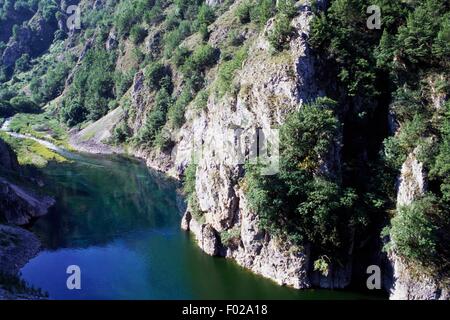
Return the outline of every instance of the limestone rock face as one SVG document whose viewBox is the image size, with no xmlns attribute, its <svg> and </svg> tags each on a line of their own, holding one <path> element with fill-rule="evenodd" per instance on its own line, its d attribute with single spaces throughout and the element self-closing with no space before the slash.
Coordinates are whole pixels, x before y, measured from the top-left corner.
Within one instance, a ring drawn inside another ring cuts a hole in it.
<svg viewBox="0 0 450 320">
<path fill-rule="evenodd" d="M 189 210 L 187 210 L 182 219 L 181 228 L 187 231 L 191 231 L 194 235 L 200 248 L 206 253 L 212 256 L 216 256 L 219 255 L 221 249 L 221 245 L 219 237 L 216 230 L 209 224 L 205 223 L 198 222 L 195 218 L 193 218 Z"/>
<path fill-rule="evenodd" d="M 390 289 L 390 300 L 450 300 L 450 294 L 448 289 L 442 287 L 437 280 L 428 275 L 422 274 L 413 274 L 408 268 L 402 259 L 393 253 L 391 253 L 389 257 L 393 268 L 393 281 L 392 286 Z"/>
<path fill-rule="evenodd" d="M 194 234 L 200 247 L 208 254 L 223 256 L 233 259 L 239 264 L 259 274 L 272 279 L 282 285 L 287 285 L 297 288 L 307 288 L 311 286 L 309 275 L 310 264 L 308 252 L 282 240 L 274 238 L 259 228 L 259 214 L 250 210 L 239 182 L 244 175 L 243 162 L 251 160 L 258 137 L 257 132 L 264 132 L 263 137 L 270 139 L 276 137 L 272 130 L 284 122 L 286 115 L 300 107 L 303 103 L 313 100 L 321 94 L 316 79 L 313 57 L 307 44 L 307 40 L 312 13 L 309 5 L 299 4 L 299 14 L 291 21 L 295 32 L 289 44 L 289 49 L 279 54 L 274 55 L 265 34 L 274 26 L 273 20 L 269 21 L 264 31 L 259 34 L 244 28 L 239 36 L 249 44 L 247 58 L 238 72 L 232 85 L 234 91 L 221 96 L 210 93 L 206 107 L 202 110 L 188 108 L 186 114 L 186 122 L 180 130 L 172 135 L 175 146 L 170 155 L 156 157 L 153 152 L 147 154 L 141 150 L 136 151 L 137 155 L 146 158 L 148 165 L 176 176 L 182 175 L 186 166 L 194 160 L 197 165 L 195 188 L 198 206 L 197 210 L 202 213 L 202 217 L 194 217 L 188 208 L 182 220 L 182 228 L 188 230 Z M 230 26 L 219 17 L 212 31 L 209 42 L 212 46 L 225 40 Z M 141 123 L 140 108 L 144 102 L 138 102 L 142 86 L 137 75 L 131 97 L 137 104 L 136 121 L 130 125 Z M 222 243 L 222 235 L 231 232 L 238 234 L 229 241 Z M 230 11 L 240 3 L 235 3 L 230 7 Z M 326 165 L 331 171 L 336 165 Z"/>
<path fill-rule="evenodd" d="M 401 174 L 399 179 L 399 183 L 397 197 L 397 206 L 408 205 L 415 199 L 424 194 L 426 190 L 426 174 L 423 167 L 423 164 L 418 161 L 414 152 L 408 156 L 406 160 L 403 164 L 401 170 Z"/>
</svg>

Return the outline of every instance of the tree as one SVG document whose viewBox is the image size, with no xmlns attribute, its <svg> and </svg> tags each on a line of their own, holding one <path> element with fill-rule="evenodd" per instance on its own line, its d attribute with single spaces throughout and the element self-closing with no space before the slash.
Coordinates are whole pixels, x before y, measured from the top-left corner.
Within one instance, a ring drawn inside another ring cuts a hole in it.
<svg viewBox="0 0 450 320">
<path fill-rule="evenodd" d="M 339 123 L 333 111 L 336 102 L 326 98 L 321 98 L 310 104 L 301 106 L 299 110 L 289 115 L 281 128 L 280 139 L 280 171 L 277 175 L 267 176 L 260 175 L 257 166 L 251 165 L 246 165 L 245 184 L 246 195 L 252 208 L 258 212 L 263 227 L 272 233 L 287 236 L 298 244 L 311 243 L 317 255 L 324 254 L 334 256 L 343 249 L 349 240 L 347 229 L 351 220 L 351 208 L 356 198 L 355 193 L 350 189 L 343 188 L 340 184 L 338 179 L 326 173 L 321 173 L 319 168 L 322 161 L 326 156 L 339 133 Z"/>
<path fill-rule="evenodd" d="M 25 53 L 20 58 L 16 60 L 15 67 L 15 72 L 20 72 L 27 71 L 31 66 L 30 62 L 30 58 L 29 54 Z"/>
<path fill-rule="evenodd" d="M 170 77 L 170 73 L 168 68 L 166 66 L 159 62 L 152 62 L 145 68 L 144 73 L 146 83 L 150 89 L 154 90 L 158 90 L 162 87 L 163 87 L 166 82 L 167 85 L 167 77 Z"/>
</svg>

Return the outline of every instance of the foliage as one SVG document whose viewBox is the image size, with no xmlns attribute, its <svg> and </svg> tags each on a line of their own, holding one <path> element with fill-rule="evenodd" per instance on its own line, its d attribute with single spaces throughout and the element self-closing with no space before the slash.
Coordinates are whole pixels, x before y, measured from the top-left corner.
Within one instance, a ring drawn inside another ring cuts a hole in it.
<svg viewBox="0 0 450 320">
<path fill-rule="evenodd" d="M 248 53 L 248 48 L 244 46 L 236 51 L 233 56 L 229 61 L 222 62 L 219 68 L 217 87 L 218 93 L 222 96 L 231 89 L 232 82 L 234 78 L 235 72 L 241 68 L 243 63 L 247 57 Z"/>
<path fill-rule="evenodd" d="M 41 102 L 47 102 L 55 98 L 61 94 L 64 88 L 65 82 L 69 73 L 72 64 L 67 63 L 63 61 L 57 63 L 49 68 L 46 73 L 42 78 L 34 78 L 30 83 L 30 89 L 32 93 L 35 100 Z"/>
<path fill-rule="evenodd" d="M 130 87 L 132 85 L 135 72 L 135 71 L 136 70 L 132 69 L 130 71 L 122 73 L 123 72 L 117 71 L 116 72 L 114 76 L 115 88 L 115 96 L 118 98 L 122 97 Z"/>
<path fill-rule="evenodd" d="M 204 83 L 204 72 L 209 68 L 215 65 L 218 59 L 218 50 L 214 48 L 208 44 L 203 44 L 196 48 L 194 52 L 187 58 L 184 64 L 181 69 L 183 73 L 184 77 L 187 81 L 188 85 L 195 91 L 199 90 L 203 87 Z"/>
<path fill-rule="evenodd" d="M 144 19 L 149 25 L 154 25 L 159 23 L 163 21 L 164 19 L 164 14 L 161 6 L 161 2 L 160 1 L 156 1 L 154 6 L 153 6 L 151 10 L 145 12 Z"/>
<path fill-rule="evenodd" d="M 274 29 L 271 31 L 268 37 L 269 41 L 273 48 L 277 51 L 281 51 L 286 48 L 288 41 L 289 40 L 293 30 L 290 24 L 290 21 L 287 15 L 281 14 L 276 16 Z"/>
<path fill-rule="evenodd" d="M 178 26 L 177 28 L 164 34 L 164 54 L 166 57 L 170 57 L 173 52 L 181 43 L 184 39 L 190 35 L 192 31 L 191 27 L 191 23 L 188 21 L 182 21 Z"/>
<path fill-rule="evenodd" d="M 244 24 L 248 23 L 251 21 L 250 16 L 252 6 L 251 5 L 250 1 L 244 1 L 240 3 L 236 10 L 236 15 L 241 23 Z"/>
<path fill-rule="evenodd" d="M 142 13 L 150 9 L 153 2 L 146 0 L 125 0 L 118 3 L 116 10 L 114 14 L 114 24 L 120 36 L 125 37 L 129 35 L 131 30 L 133 26 L 141 22 L 143 15 Z"/>
<path fill-rule="evenodd" d="M 197 109 L 202 110 L 206 108 L 209 96 L 209 92 L 206 90 L 203 90 L 199 91 L 195 99 L 195 104 Z"/>
<path fill-rule="evenodd" d="M 180 128 L 184 124 L 185 120 L 185 110 L 187 106 L 193 98 L 191 93 L 189 87 L 185 87 L 185 88 L 180 95 L 174 104 L 170 108 L 168 111 L 168 118 L 170 125 L 174 128 Z"/>
<path fill-rule="evenodd" d="M 256 0 L 256 2 L 252 9 L 250 13 L 251 19 L 252 21 L 256 22 L 259 26 L 264 26 L 271 17 L 275 14 L 276 10 L 276 1 L 272 0 Z"/>
<path fill-rule="evenodd" d="M 146 83 L 149 88 L 153 90 L 158 90 L 164 86 L 167 86 L 168 77 L 170 80 L 170 76 L 169 69 L 164 65 L 160 62 L 152 62 L 145 68 L 144 73 Z"/>
<path fill-rule="evenodd" d="M 131 131 L 126 122 L 127 121 L 122 120 L 115 126 L 112 135 L 112 142 L 116 144 L 120 144 L 126 142 L 127 140 L 131 135 Z"/>
<path fill-rule="evenodd" d="M 40 110 L 39 106 L 32 100 L 29 97 L 20 95 L 11 99 L 10 102 L 11 107 L 15 112 L 16 113 L 38 113 Z"/>
<path fill-rule="evenodd" d="M 424 270 L 438 266 L 449 269 L 450 251 L 441 246 L 448 242 L 448 223 L 442 212 L 448 212 L 450 184 L 448 177 L 447 163 L 450 157 L 448 128 L 447 103 L 436 109 L 436 96 L 448 96 L 449 90 L 445 84 L 448 80 L 449 56 L 449 14 L 450 4 L 446 0 L 402 1 L 377 0 L 373 2 L 362 0 L 334 0 L 325 12 L 318 12 L 312 23 L 310 38 L 311 45 L 332 71 L 328 73 L 336 77 L 340 86 L 338 94 L 350 96 L 345 101 L 355 115 L 346 117 L 345 127 L 351 128 L 350 134 L 355 135 L 355 129 L 377 118 L 376 114 L 389 106 L 393 127 L 397 132 L 383 141 L 380 162 L 370 170 L 380 170 L 375 180 L 369 179 L 359 187 L 371 190 L 378 187 L 387 190 L 376 196 L 372 191 L 364 193 L 363 199 L 367 203 L 373 203 L 373 207 L 385 208 L 386 203 L 395 204 L 395 191 L 385 186 L 393 183 L 390 177 L 398 174 L 402 164 L 413 150 L 417 150 L 419 159 L 429 173 L 428 195 L 415 201 L 411 205 L 398 209 L 392 220 L 392 229 L 387 231 L 392 237 L 392 245 L 399 255 Z M 379 5 L 382 13 L 381 30 L 370 30 L 366 25 L 367 15 L 365 11 L 369 4 Z M 361 137 L 367 141 L 374 136 L 360 129 Z M 370 185 L 377 181 L 376 186 Z M 380 176 L 387 173 L 386 177 Z"/>
<path fill-rule="evenodd" d="M 195 194 L 195 188 L 196 174 L 197 166 L 194 161 L 191 161 L 187 167 L 186 168 L 184 173 L 183 186 L 183 190 L 185 194 L 189 197 Z"/>
<path fill-rule="evenodd" d="M 23 54 L 20 58 L 16 60 L 15 67 L 15 71 L 16 73 L 26 71 L 31 67 L 29 54 Z"/>
</svg>

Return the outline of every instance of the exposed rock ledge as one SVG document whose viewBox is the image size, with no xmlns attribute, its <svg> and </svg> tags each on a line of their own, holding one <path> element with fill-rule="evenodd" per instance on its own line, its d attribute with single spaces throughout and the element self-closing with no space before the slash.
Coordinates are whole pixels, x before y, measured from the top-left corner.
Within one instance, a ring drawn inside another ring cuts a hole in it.
<svg viewBox="0 0 450 320">
<path fill-rule="evenodd" d="M 32 233 L 22 228 L 3 225 L 0 225 L 0 273 L 5 277 L 12 279 L 17 276 L 20 269 L 32 258 L 38 253 L 41 246 L 39 239 Z M 11 290 L 8 285 L 8 289 L 3 287 L 0 282 L 0 300 L 30 300 L 43 299 L 44 297 L 30 290 L 24 290 L 24 288 L 19 288 L 19 290 Z"/>
<path fill-rule="evenodd" d="M 450 300 L 450 294 L 448 289 L 442 287 L 438 279 L 426 274 L 420 274 L 412 271 L 405 262 L 394 252 L 390 252 L 387 257 L 388 263 L 388 268 L 391 269 L 385 287 L 390 293 L 390 299 L 395 300 L 434 300 L 438 299 L 445 300 Z M 397 200 L 397 207 L 408 205 L 425 193 L 427 189 L 427 176 L 422 163 L 417 160 L 417 150 L 409 154 L 402 166 L 398 183 Z"/>
<path fill-rule="evenodd" d="M 27 190 L 14 184 L 9 182 L 2 178 L 0 178 L 0 211 L 8 223 L 18 225 L 26 225 L 33 219 L 45 215 L 50 207 L 54 205 L 55 201 L 53 198 L 46 196 L 38 196 Z"/>
</svg>

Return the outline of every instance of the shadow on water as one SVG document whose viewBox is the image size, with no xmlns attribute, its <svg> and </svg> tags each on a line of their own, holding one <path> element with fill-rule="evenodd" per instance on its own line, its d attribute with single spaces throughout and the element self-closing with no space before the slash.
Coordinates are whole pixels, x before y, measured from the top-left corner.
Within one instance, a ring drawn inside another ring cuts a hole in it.
<svg viewBox="0 0 450 320">
<path fill-rule="evenodd" d="M 318 290 L 305 290 L 301 291 L 279 286 L 271 281 L 248 272 L 231 261 L 207 256 L 196 246 L 191 236 L 180 229 L 181 213 L 177 205 L 177 183 L 150 170 L 140 162 L 120 157 L 83 156 L 78 161 L 60 164 L 52 163 L 42 171 L 49 193 L 57 197 L 57 204 L 48 215 L 36 221 L 32 228 L 42 240 L 45 249 L 22 269 L 23 278 L 30 284 L 47 291 L 53 299 L 341 299 L 374 298 L 366 295 L 344 291 Z M 69 265 L 79 265 L 82 273 L 82 290 L 68 290 L 66 284 L 67 277 L 66 270 Z"/>
</svg>

